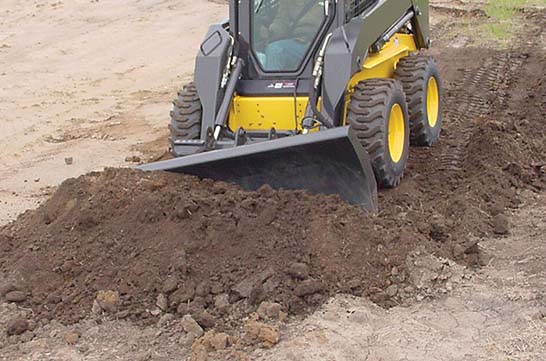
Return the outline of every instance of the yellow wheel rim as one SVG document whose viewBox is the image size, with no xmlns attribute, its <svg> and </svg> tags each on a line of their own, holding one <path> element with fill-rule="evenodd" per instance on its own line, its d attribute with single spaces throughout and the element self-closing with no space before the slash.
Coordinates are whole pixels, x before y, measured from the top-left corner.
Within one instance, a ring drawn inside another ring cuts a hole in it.
<svg viewBox="0 0 546 361">
<path fill-rule="evenodd" d="M 427 91 L 427 115 L 428 123 L 431 128 L 435 127 L 437 123 L 439 115 L 439 91 L 437 82 L 435 77 L 431 77 L 428 82 Z"/>
<path fill-rule="evenodd" d="M 393 162 L 398 163 L 401 159 L 403 154 L 405 143 L 405 121 L 403 112 L 401 107 L 399 104 L 395 104 L 391 109 L 389 118 L 388 133 L 388 145 L 390 156 Z"/>
</svg>

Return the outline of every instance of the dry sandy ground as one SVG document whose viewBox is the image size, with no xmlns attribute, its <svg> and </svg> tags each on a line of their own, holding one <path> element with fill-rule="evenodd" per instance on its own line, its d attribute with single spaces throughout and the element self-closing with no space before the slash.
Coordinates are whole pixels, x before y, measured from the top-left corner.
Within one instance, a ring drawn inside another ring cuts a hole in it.
<svg viewBox="0 0 546 361">
<path fill-rule="evenodd" d="M 154 146 L 150 153 L 145 145 L 165 135 L 171 99 L 176 90 L 192 73 L 195 54 L 209 23 L 228 17 L 226 7 L 206 0 L 38 0 L 34 1 L 2 0 L 0 4 L 0 150 L 3 165 L 0 177 L 0 224 L 6 223 L 24 210 L 36 207 L 50 186 L 55 186 L 65 179 L 108 166 L 124 166 L 126 156 L 141 154 L 134 146 L 140 144 L 148 157 L 166 149 L 166 140 Z M 64 164 L 67 157 L 73 158 L 73 165 Z"/>
</svg>

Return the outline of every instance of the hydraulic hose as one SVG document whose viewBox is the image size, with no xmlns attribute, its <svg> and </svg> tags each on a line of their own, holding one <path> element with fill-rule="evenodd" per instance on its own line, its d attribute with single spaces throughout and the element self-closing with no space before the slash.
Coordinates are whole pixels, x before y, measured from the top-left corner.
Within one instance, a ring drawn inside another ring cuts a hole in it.
<svg viewBox="0 0 546 361">
<path fill-rule="evenodd" d="M 330 121 L 324 114 L 319 111 L 317 106 L 318 100 L 318 88 L 314 87 L 313 82 L 311 82 L 310 94 L 309 99 L 309 104 L 313 113 L 313 114 L 317 119 L 318 121 L 328 128 L 332 128 L 334 127 L 333 122 Z"/>
<path fill-rule="evenodd" d="M 318 121 L 328 128 L 334 128 L 334 122 L 328 117 L 319 111 L 317 107 L 318 99 L 318 93 L 321 86 L 324 62 L 324 58 L 326 51 L 327 46 L 332 36 L 331 32 L 326 37 L 322 46 L 319 52 L 313 71 L 313 76 L 314 80 L 311 83 L 311 88 L 309 94 L 309 104 L 314 115 Z"/>
<path fill-rule="evenodd" d="M 219 133 L 220 131 L 225 125 L 229 110 L 230 105 L 236 88 L 237 83 L 241 75 L 243 68 L 243 60 L 239 58 L 236 61 L 234 69 L 227 83 L 224 98 L 222 102 L 216 117 L 215 122 L 215 139 L 218 139 Z"/>
</svg>

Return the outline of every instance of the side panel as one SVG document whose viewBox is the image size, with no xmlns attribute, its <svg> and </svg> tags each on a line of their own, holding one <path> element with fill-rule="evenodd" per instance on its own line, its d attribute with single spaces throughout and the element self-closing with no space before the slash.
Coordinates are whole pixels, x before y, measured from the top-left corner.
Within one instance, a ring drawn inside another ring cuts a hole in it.
<svg viewBox="0 0 546 361">
<path fill-rule="evenodd" d="M 429 0 L 412 0 L 415 9 L 416 15 L 413 23 L 418 37 L 418 43 L 419 47 L 424 48 L 428 48 L 430 45 L 430 35 L 429 4 Z"/>
<path fill-rule="evenodd" d="M 194 79 L 203 108 L 201 138 L 206 139 L 206 131 L 208 127 L 213 127 L 218 108 L 222 100 L 223 94 L 221 87 L 222 76 L 228 59 L 228 54 L 231 43 L 231 39 L 229 34 L 222 25 L 218 24 L 210 27 L 207 35 L 204 41 L 201 45 L 196 60 Z"/>
</svg>

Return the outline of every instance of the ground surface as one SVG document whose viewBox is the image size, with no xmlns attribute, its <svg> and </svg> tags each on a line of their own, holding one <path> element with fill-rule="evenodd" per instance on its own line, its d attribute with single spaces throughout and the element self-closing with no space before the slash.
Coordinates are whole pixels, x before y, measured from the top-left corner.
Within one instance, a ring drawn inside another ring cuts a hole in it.
<svg viewBox="0 0 546 361">
<path fill-rule="evenodd" d="M 302 193 L 278 192 L 265 188 L 255 193 L 242 192 L 235 187 L 171 175 L 144 175 L 132 171 L 112 169 L 70 180 L 57 187 L 62 180 L 107 166 L 126 165 L 125 157 L 158 158 L 164 153 L 164 125 L 170 99 L 179 84 L 190 77 L 194 51 L 208 22 L 224 17 L 225 7 L 207 1 L 73 2 L 36 2 L 30 5 L 8 0 L 0 6 L 2 29 L 0 47 L 1 76 L 0 107 L 4 115 L 0 143 L 7 170 L 0 176 L 2 224 L 45 201 L 42 206 L 0 229 L 0 297 L 16 301 L 0 305 L 0 328 L 19 335 L 0 334 L 0 359 L 13 360 L 129 360 L 212 359 L 455 360 L 540 360 L 545 351 L 545 267 L 544 208 L 546 133 L 543 111 L 546 107 L 546 43 L 545 34 L 546 14 L 540 5 L 516 12 L 521 24 L 499 39 L 480 31 L 491 22 L 480 2 L 434 1 L 433 16 L 434 49 L 445 83 L 445 125 L 441 143 L 432 149 L 412 149 L 407 175 L 400 189 L 380 193 L 382 212 L 373 217 L 332 197 L 313 197 Z M 183 316 L 189 314 L 200 324 L 197 336 Z M 201 326 L 208 333 L 199 338 Z"/>
<path fill-rule="evenodd" d="M 339 296 L 331 300 L 323 309 L 307 319 L 289 326 L 284 339 L 275 349 L 268 352 L 255 354 L 262 360 L 400 360 L 447 361 L 470 360 L 542 360 L 546 352 L 546 260 L 544 256 L 546 252 L 544 212 L 545 198 L 531 199 L 526 208 L 515 215 L 511 220 L 517 225 L 508 237 L 484 239 L 480 244 L 490 258 L 486 267 L 477 272 L 465 275 L 461 269 L 452 268 L 450 276 L 459 281 L 447 297 L 415 304 L 407 308 L 398 307 L 387 311 L 361 298 Z"/>
</svg>

